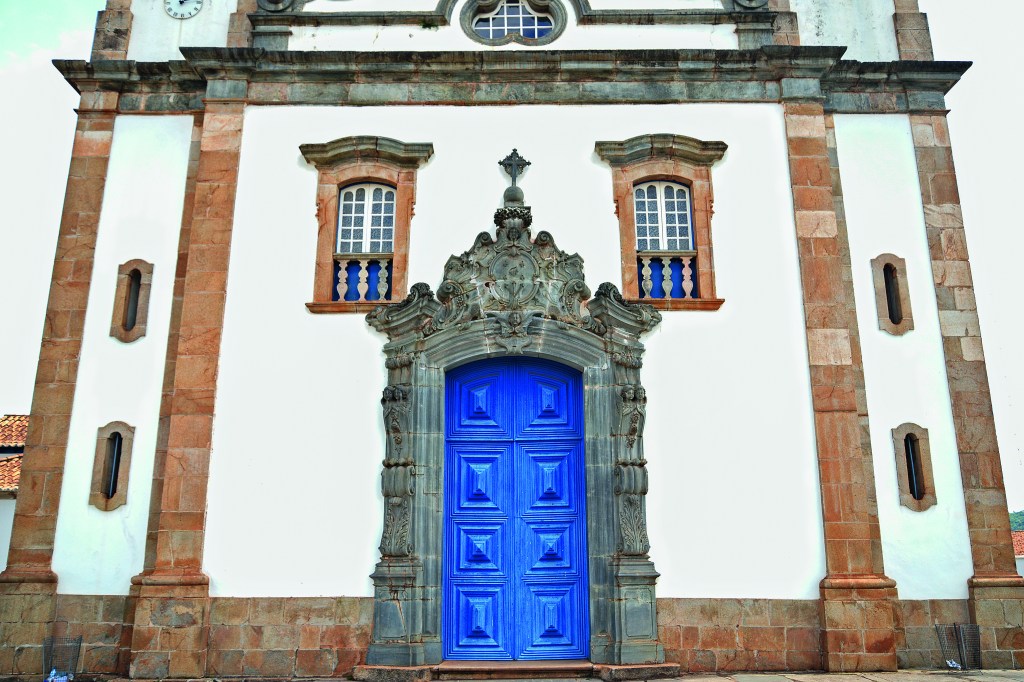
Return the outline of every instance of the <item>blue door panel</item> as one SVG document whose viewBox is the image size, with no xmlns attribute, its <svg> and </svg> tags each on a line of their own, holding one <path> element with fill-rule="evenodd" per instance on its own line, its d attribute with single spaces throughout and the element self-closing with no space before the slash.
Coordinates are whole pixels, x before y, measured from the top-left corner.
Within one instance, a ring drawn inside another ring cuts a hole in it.
<svg viewBox="0 0 1024 682">
<path fill-rule="evenodd" d="M 461 367 L 448 374 L 446 388 L 445 530 L 442 634 L 445 658 L 478 660 L 587 658 L 589 633 L 582 403 L 580 373 L 552 362 L 523 358 L 490 360 Z"/>
</svg>

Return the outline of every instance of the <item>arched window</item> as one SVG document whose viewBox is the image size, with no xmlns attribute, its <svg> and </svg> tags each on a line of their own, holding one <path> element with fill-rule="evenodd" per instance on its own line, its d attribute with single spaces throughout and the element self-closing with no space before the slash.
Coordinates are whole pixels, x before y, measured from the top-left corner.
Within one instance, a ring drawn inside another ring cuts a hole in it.
<svg viewBox="0 0 1024 682">
<path fill-rule="evenodd" d="M 937 500 L 933 475 L 928 430 L 916 424 L 906 423 L 892 430 L 899 498 L 902 506 L 914 511 L 924 511 L 936 504 Z"/>
<path fill-rule="evenodd" d="M 902 335 L 914 329 L 910 297 L 906 277 L 906 260 L 892 254 L 883 254 L 871 260 L 873 282 L 875 287 L 877 315 L 880 329 L 894 335 Z"/>
<path fill-rule="evenodd" d="M 124 320 L 122 325 L 125 331 L 129 332 L 133 330 L 137 322 L 139 298 L 141 289 L 142 277 L 140 270 L 136 268 L 131 270 L 128 276 L 128 283 L 126 295 L 127 299 L 125 306 Z"/>
<path fill-rule="evenodd" d="M 383 253 L 392 253 L 394 249 L 394 240 L 396 193 L 394 188 L 385 185 L 364 183 L 347 187 L 341 190 L 339 220 L 337 238 L 337 254 Z"/>
<path fill-rule="evenodd" d="M 511 34 L 518 34 L 527 39 L 537 39 L 547 37 L 554 29 L 554 17 L 550 14 L 535 12 L 524 0 L 503 0 L 493 11 L 477 16 L 473 22 L 473 30 L 480 37 L 489 40 L 499 40 Z"/>
<path fill-rule="evenodd" d="M 116 421 L 103 426 L 98 430 L 93 472 L 89 499 L 89 503 L 102 511 L 111 511 L 127 503 L 132 447 L 135 429 L 127 423 Z"/>
<path fill-rule="evenodd" d="M 634 203 L 637 246 L 637 252 L 654 251 L 693 251 L 691 202 L 689 188 L 679 183 L 658 181 L 639 184 L 634 187 Z"/>
<path fill-rule="evenodd" d="M 712 166 L 724 157 L 728 146 L 724 142 L 700 140 L 681 135 L 663 133 L 642 135 L 622 141 L 599 141 L 594 150 L 612 168 L 614 201 L 619 222 L 623 294 L 629 300 L 640 300 L 662 310 L 717 310 L 724 302 L 716 296 L 711 228 L 713 209 Z"/>
<path fill-rule="evenodd" d="M 138 258 L 119 265 L 117 284 L 114 296 L 114 306 L 109 335 L 126 343 L 132 342 L 146 335 L 148 316 L 148 308 L 154 265 Z"/>
</svg>

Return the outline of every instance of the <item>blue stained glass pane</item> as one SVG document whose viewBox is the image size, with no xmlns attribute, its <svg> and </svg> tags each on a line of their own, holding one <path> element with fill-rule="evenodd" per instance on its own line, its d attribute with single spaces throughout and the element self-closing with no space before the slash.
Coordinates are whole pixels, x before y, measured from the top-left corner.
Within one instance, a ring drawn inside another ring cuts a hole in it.
<svg viewBox="0 0 1024 682">
<path fill-rule="evenodd" d="M 517 33 L 520 28 L 520 20 L 517 18 L 508 18 L 508 29 L 517 29 Z"/>
<path fill-rule="evenodd" d="M 645 213 L 639 213 L 637 216 L 637 224 L 642 226 L 647 224 L 647 217 Z"/>
<path fill-rule="evenodd" d="M 383 227 L 393 227 L 394 223 L 394 217 L 391 215 L 385 215 L 383 221 Z"/>
<path fill-rule="evenodd" d="M 532 27 L 536 25 L 536 19 L 531 16 L 524 16 L 522 20 L 524 27 Z"/>
<path fill-rule="evenodd" d="M 638 239 L 638 250 L 643 251 L 648 250 L 647 244 L 647 240 L 645 239 Z"/>
<path fill-rule="evenodd" d="M 386 241 L 382 243 L 382 252 L 387 253 L 391 253 L 393 250 L 393 243 L 390 241 Z"/>
<path fill-rule="evenodd" d="M 360 240 L 360 242 L 352 243 L 352 253 L 362 253 L 362 244 Z M 361 240 L 361 236 L 360 239 Z"/>
<path fill-rule="evenodd" d="M 553 30 L 549 27 L 545 28 L 539 28 L 537 32 L 538 33 L 538 37 L 541 38 L 547 35 Z"/>
<path fill-rule="evenodd" d="M 537 18 L 538 26 L 545 27 L 549 28 L 553 26 L 551 20 L 543 17 Z"/>
<path fill-rule="evenodd" d="M 372 217 L 371 222 L 371 226 L 374 227 L 380 227 L 381 225 L 381 217 L 376 215 Z"/>
<path fill-rule="evenodd" d="M 373 191 L 373 201 L 378 202 L 382 200 L 383 194 L 383 190 L 380 188 L 375 188 Z"/>
<path fill-rule="evenodd" d="M 668 199 L 665 203 L 667 212 L 673 212 L 676 210 L 675 205 L 675 201 L 669 200 Z"/>
<path fill-rule="evenodd" d="M 353 227 L 361 228 L 364 224 L 364 218 L 361 214 L 353 217 Z"/>
<path fill-rule="evenodd" d="M 666 216 L 666 223 L 669 225 L 675 225 L 676 223 L 676 215 L 673 213 L 668 213 Z"/>
<path fill-rule="evenodd" d="M 393 214 L 394 212 L 394 203 L 385 203 L 384 208 L 384 212 L 388 214 Z"/>
<path fill-rule="evenodd" d="M 346 202 L 351 203 L 353 200 L 353 193 L 350 191 L 348 191 L 343 194 L 343 201 Z"/>
<path fill-rule="evenodd" d="M 654 226 L 650 226 L 649 231 L 649 236 L 653 237 L 657 237 L 660 236 L 660 232 L 658 227 L 656 225 Z"/>
<path fill-rule="evenodd" d="M 353 211 L 353 207 L 350 203 L 346 203 L 344 204 L 343 205 L 343 214 L 351 214 Z"/>
<path fill-rule="evenodd" d="M 356 192 L 356 200 L 361 202 L 365 200 L 365 189 L 361 188 L 359 188 Z"/>
<path fill-rule="evenodd" d="M 668 250 L 678 250 L 678 240 L 671 238 L 671 234 L 667 240 L 667 246 Z"/>
<path fill-rule="evenodd" d="M 373 228 L 375 229 L 371 229 L 371 234 L 370 236 L 372 240 L 379 240 L 381 237 L 381 230 L 377 228 Z"/>
<path fill-rule="evenodd" d="M 352 229 L 343 229 L 341 232 L 341 240 L 352 240 Z"/>
<path fill-rule="evenodd" d="M 351 227 L 352 225 L 352 220 L 351 216 L 343 216 L 342 221 L 342 226 L 345 227 Z"/>
<path fill-rule="evenodd" d="M 656 200 L 657 196 L 657 190 L 655 186 L 652 185 L 647 188 L 646 193 L 648 199 L 652 200 Z"/>
<path fill-rule="evenodd" d="M 390 190 L 386 192 L 385 197 L 385 201 L 388 202 L 394 202 L 395 198 L 395 192 Z"/>
<path fill-rule="evenodd" d="M 674 238 L 678 236 L 677 230 L 675 226 L 670 225 L 666 229 L 666 235 L 671 238 Z"/>
<path fill-rule="evenodd" d="M 517 16 L 521 14 L 521 8 L 518 4 L 512 3 L 508 3 L 506 6 L 506 11 L 507 15 L 512 16 Z"/>
<path fill-rule="evenodd" d="M 644 197 L 644 191 L 639 188 L 635 190 L 635 199 L 638 201 L 643 199 Z"/>
<path fill-rule="evenodd" d="M 674 200 L 676 193 L 675 189 L 670 185 L 665 187 L 665 196 L 667 200 Z"/>
<path fill-rule="evenodd" d="M 534 28 L 527 28 L 522 31 L 525 38 L 537 38 L 537 30 Z"/>
</svg>

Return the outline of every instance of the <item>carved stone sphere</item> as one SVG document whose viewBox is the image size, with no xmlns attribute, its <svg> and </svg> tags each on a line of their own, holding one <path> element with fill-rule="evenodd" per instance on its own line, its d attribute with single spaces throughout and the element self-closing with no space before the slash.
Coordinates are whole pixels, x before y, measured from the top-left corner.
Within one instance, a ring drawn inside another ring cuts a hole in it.
<svg viewBox="0 0 1024 682">
<path fill-rule="evenodd" d="M 523 204 L 525 197 L 523 190 L 517 186 L 510 186 L 505 191 L 503 197 L 504 202 L 506 205 L 513 204 Z"/>
</svg>

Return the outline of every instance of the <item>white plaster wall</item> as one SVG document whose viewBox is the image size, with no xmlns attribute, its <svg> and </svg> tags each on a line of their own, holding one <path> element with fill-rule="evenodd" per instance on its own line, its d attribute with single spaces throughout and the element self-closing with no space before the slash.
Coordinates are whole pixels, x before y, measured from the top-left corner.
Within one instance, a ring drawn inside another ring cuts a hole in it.
<svg viewBox="0 0 1024 682">
<path fill-rule="evenodd" d="M 966 581 L 973 574 L 965 506 L 922 208 L 913 141 L 908 117 L 900 115 L 836 116 L 836 132 L 849 234 L 858 317 L 862 341 L 876 483 L 886 574 L 896 581 L 901 599 L 966 599 Z M 923 512 L 914 512 L 900 505 L 891 429 L 909 422 L 928 428 L 937 505 Z M 892 253 L 907 260 L 906 283 L 909 289 L 915 329 L 900 337 L 879 330 L 870 260 L 883 253 Z"/>
<path fill-rule="evenodd" d="M 118 116 L 116 122 L 102 210 L 67 451 L 52 566 L 59 577 L 58 592 L 74 594 L 128 594 L 131 577 L 142 569 L 158 418 L 192 124 L 191 116 Z M 118 419 L 135 427 L 127 504 L 105 513 L 88 504 L 98 428 Z M 146 336 L 127 345 L 109 336 L 118 266 L 135 257 L 154 263 Z"/>
<path fill-rule="evenodd" d="M 580 49 L 736 49 L 738 44 L 734 25 L 664 25 L 640 26 L 618 25 L 577 25 L 574 11 L 569 7 L 567 25 L 561 36 L 548 45 L 528 46 L 513 44 L 498 46 L 485 46 L 469 38 L 461 27 L 460 16 L 467 0 L 461 0 L 454 9 L 451 25 L 426 29 L 419 26 L 301 26 L 293 27 L 289 45 L 291 50 L 464 51 Z M 344 4 L 344 9 L 355 11 L 357 6 L 328 0 L 321 0 L 306 6 L 309 11 L 338 11 Z M 691 4 L 676 3 L 677 7 L 695 7 Z M 401 8 L 410 11 L 415 8 L 409 6 Z M 376 5 L 373 9 L 386 9 Z"/>
<path fill-rule="evenodd" d="M 729 142 L 731 151 L 716 169 L 715 253 L 719 292 L 727 300 L 721 312 L 668 313 L 661 330 L 651 336 L 644 378 L 650 393 L 647 445 L 652 477 L 649 499 L 650 532 L 662 596 L 815 598 L 824 567 L 820 504 L 784 130 L 780 108 L 773 105 L 668 105 L 620 107 L 478 107 L 249 108 L 246 115 L 216 408 L 204 568 L 211 578 L 211 593 L 222 596 L 369 595 L 381 528 L 382 506 L 378 490 L 383 447 L 379 395 L 386 382 L 380 336 L 369 330 L 362 315 L 311 315 L 303 306 L 310 298 L 317 227 L 315 212 L 316 171 L 302 160 L 297 146 L 352 135 L 379 135 L 434 144 L 436 156 L 420 170 L 410 246 L 410 280 L 437 284 L 447 257 L 470 247 L 477 233 L 488 229 L 507 180 L 496 162 L 516 146 L 533 163 L 522 182 L 539 229 L 551 230 L 560 246 L 585 258 L 589 283 L 620 282 L 618 225 L 613 203 L 610 170 L 594 155 L 594 141 L 623 139 L 648 132 L 672 132 Z"/>
<path fill-rule="evenodd" d="M 893 20 L 895 10 L 893 0 L 791 0 L 790 7 L 798 14 L 800 38 L 803 45 L 849 46 L 844 59 L 864 61 L 890 61 L 899 59 Z"/>
<path fill-rule="evenodd" d="M 16 503 L 16 499 L 0 499 L 0 571 L 6 568 L 11 537 Z"/>
<path fill-rule="evenodd" d="M 226 46 L 230 14 L 236 10 L 237 0 L 205 0 L 202 10 L 192 18 L 181 20 L 169 16 L 164 10 L 164 0 L 132 0 L 133 20 L 127 58 L 132 60 L 145 61 L 163 61 L 184 59 L 178 48 L 185 47 Z"/>
</svg>

